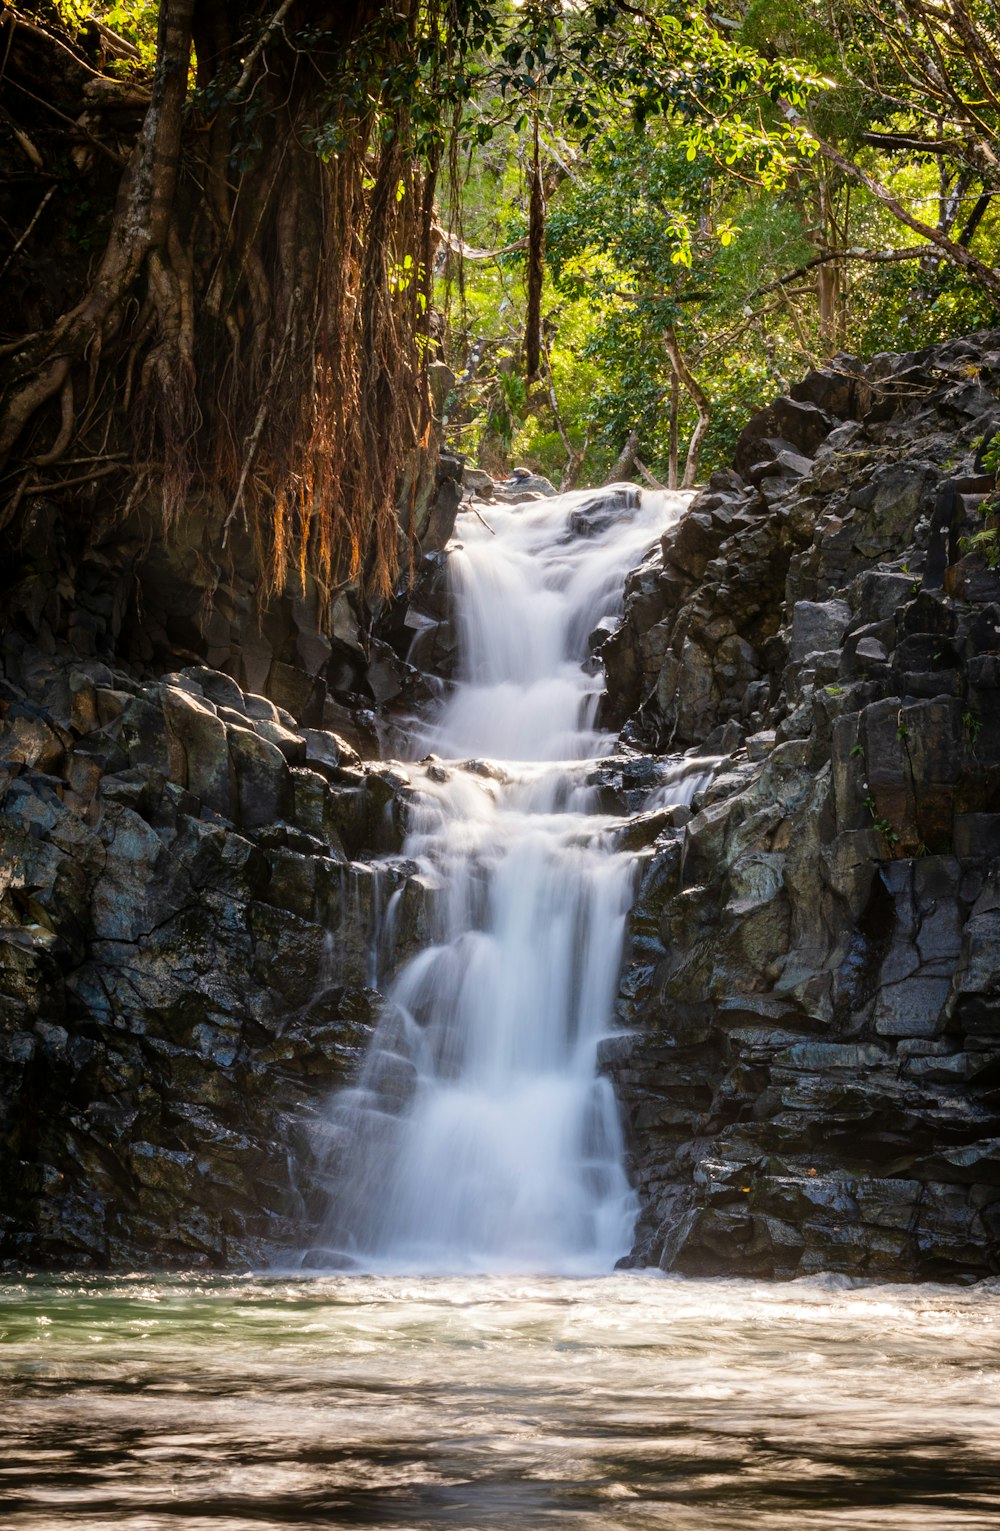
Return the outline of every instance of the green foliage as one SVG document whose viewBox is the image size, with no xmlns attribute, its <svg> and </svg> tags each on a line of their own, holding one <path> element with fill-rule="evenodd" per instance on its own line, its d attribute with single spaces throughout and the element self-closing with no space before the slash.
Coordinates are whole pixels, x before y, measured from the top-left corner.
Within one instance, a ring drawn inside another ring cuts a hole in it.
<svg viewBox="0 0 1000 1531">
<path fill-rule="evenodd" d="M 964 552 L 982 555 L 989 569 L 1000 568 L 1000 535 L 996 526 L 985 528 L 971 535 L 960 539 L 960 546 Z"/>
<path fill-rule="evenodd" d="M 442 345 L 459 378 L 449 424 L 454 444 L 500 468 L 519 457 L 558 478 L 567 460 L 566 436 L 587 480 L 604 476 L 631 430 L 638 429 L 643 460 L 664 480 L 668 470 L 671 369 L 662 338 L 668 326 L 713 405 L 701 473 L 726 463 L 748 414 L 839 348 L 864 356 L 885 349 L 911 349 L 997 321 L 995 300 L 935 255 L 904 261 L 861 260 L 857 252 L 887 253 L 912 240 L 878 198 L 819 160 L 812 131 L 782 109 L 788 102 L 920 216 L 958 234 L 975 207 L 980 210 L 968 242 L 986 262 L 1000 259 L 1000 196 L 979 207 L 998 155 L 995 107 L 976 82 L 974 62 L 946 7 L 932 8 L 912 0 L 749 0 L 745 6 L 714 8 L 665 0 L 567 5 L 550 0 L 419 0 L 415 8 L 379 7 L 333 70 L 326 65 L 332 40 L 304 6 L 292 41 L 323 73 L 322 107 L 305 127 L 306 138 L 325 162 L 342 154 L 363 120 L 373 150 L 404 136 L 406 153 L 437 168 L 442 220 L 479 250 L 507 250 L 490 261 L 446 262 L 435 278 L 433 301 L 447 316 Z M 530 393 L 516 370 L 523 343 L 527 179 L 534 121 L 538 120 L 547 202 L 547 272 L 542 307 L 548 374 Z M 131 42 L 140 56 L 116 68 L 151 68 L 159 6 L 146 0 L 49 0 L 74 32 L 95 18 Z M 262 96 L 244 91 L 231 127 L 231 167 L 237 177 L 258 167 L 271 127 Z M 427 279 L 411 253 L 396 252 L 387 257 L 388 286 L 427 319 Z M 232 68 L 192 99 L 204 119 L 236 101 Z M 996 24 L 989 0 L 962 0 L 973 40 L 992 47 Z M 944 156 L 882 142 L 892 135 L 942 137 L 952 146 Z M 244 48 L 249 52 L 274 10 L 248 5 Z M 986 527 L 968 541 L 993 564 L 1000 560 L 996 532 Z M 698 416 L 682 392 L 679 422 L 682 457 Z M 935 96 L 933 46 L 943 38 L 947 89 Z M 817 265 L 834 249 L 850 252 L 835 264 Z"/>
<path fill-rule="evenodd" d="M 1000 474 L 1000 432 L 998 432 L 986 446 L 982 456 L 982 462 L 984 470 L 995 475 Z M 980 441 L 979 446 L 983 446 L 984 442 Z"/>
<path fill-rule="evenodd" d="M 88 22 L 99 22 L 133 46 L 136 56 L 114 60 L 112 66 L 117 73 L 151 72 L 155 61 L 159 5 L 153 0 L 114 0 L 111 4 L 95 0 L 51 0 L 52 6 L 64 28 L 73 36 L 77 36 Z"/>
<path fill-rule="evenodd" d="M 544 314 L 561 421 L 577 451 L 588 442 L 584 475 L 598 475 L 614 458 L 631 429 L 639 430 L 643 458 L 661 478 L 667 473 L 670 371 L 662 334 L 671 325 L 689 365 L 712 399 L 712 420 L 702 456 L 703 473 L 727 461 L 748 414 L 839 348 L 864 356 L 887 349 L 911 349 L 998 321 L 990 293 L 932 253 L 919 260 L 865 259 L 918 243 L 877 197 L 816 158 L 808 131 L 787 128 L 779 101 L 788 100 L 919 216 L 957 231 L 976 206 L 975 245 L 987 263 L 1000 255 L 1000 202 L 980 203 L 984 181 L 937 156 L 906 148 L 907 136 L 934 132 L 917 80 L 921 29 L 906 26 L 916 0 L 750 0 L 737 29 L 714 22 L 707 11 L 654 0 L 626 12 L 612 4 L 567 13 L 544 4 L 521 6 L 498 67 L 485 69 L 464 113 L 468 142 L 464 203 L 475 241 L 492 248 L 516 243 L 524 234 L 525 128 L 539 101 L 550 176 Z M 467 266 L 463 299 L 468 324 L 449 332 L 453 358 L 461 368 L 468 344 L 492 335 L 514 354 L 520 345 L 522 252 L 515 250 L 491 268 Z M 552 411 L 543 403 L 529 405 L 511 447 L 528 460 L 558 457 Z M 953 39 L 949 65 L 958 94 L 969 84 L 959 40 Z M 680 413 L 681 453 L 697 418 L 686 395 Z M 972 23 L 988 36 L 988 7 L 970 0 Z M 836 264 L 818 265 L 833 248 L 846 252 Z M 985 532 L 976 545 L 988 553 L 992 534 Z M 903 134 L 903 150 L 893 148 L 891 133 Z"/>
<path fill-rule="evenodd" d="M 527 400 L 527 388 L 524 378 L 513 371 L 499 370 L 496 375 L 492 400 L 486 417 L 485 426 L 486 431 L 496 436 L 506 450 L 510 450 L 516 428 L 523 416 Z"/>
</svg>

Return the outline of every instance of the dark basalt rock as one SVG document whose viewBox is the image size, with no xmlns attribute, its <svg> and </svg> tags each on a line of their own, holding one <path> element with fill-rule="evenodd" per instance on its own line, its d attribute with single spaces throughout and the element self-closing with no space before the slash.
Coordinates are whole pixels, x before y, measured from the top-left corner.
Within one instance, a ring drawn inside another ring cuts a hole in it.
<svg viewBox="0 0 1000 1531">
<path fill-rule="evenodd" d="M 275 721 L 273 705 L 201 666 L 116 695 L 114 704 L 78 713 L 79 732 L 62 740 L 45 701 L 63 694 L 77 661 L 31 657 L 29 680 L 23 651 L 20 672 L 40 700 L 9 707 L 0 734 L 0 1056 L 4 1057 L 0 1118 L 5 1164 L 0 1222 L 0 1258 L 22 1265 L 215 1265 L 257 1259 L 303 1237 L 295 1166 L 309 1170 L 308 1114 L 357 1063 L 382 1001 L 368 986 L 371 941 L 385 901 L 396 888 L 406 891 L 389 965 L 426 939 L 421 911 L 426 891 L 413 865 L 348 863 L 337 826 L 368 848 L 399 848 L 406 781 L 401 772 L 362 766 L 348 743 L 328 731 L 294 731 Z M 289 754 L 325 768 L 289 767 Z"/>
<path fill-rule="evenodd" d="M 690 1273 L 788 1276 L 830 1270 L 888 1279 L 970 1279 L 1000 1272 L 1000 666 L 1000 608 L 995 580 L 981 560 L 961 552 L 961 537 L 981 525 L 973 412 L 996 407 L 994 371 L 968 393 L 969 367 L 997 351 L 1000 335 L 981 335 L 909 356 L 839 361 L 754 418 L 738 443 L 736 468 L 763 488 L 779 473 L 779 435 L 812 457 L 812 465 L 771 509 L 740 480 L 716 478 L 664 545 L 655 612 L 632 593 L 621 629 L 600 650 L 609 662 L 609 716 L 627 714 L 624 738 L 652 748 L 693 744 L 732 718 L 748 731 L 746 765 L 725 772 L 688 822 L 656 840 L 631 919 L 631 950 L 617 1006 L 625 1030 L 603 1057 L 621 1097 L 642 1209 L 632 1261 Z M 922 577 L 942 483 L 978 486 L 949 501 L 952 566 Z M 745 645 L 742 669 L 725 648 L 737 636 Z"/>
<path fill-rule="evenodd" d="M 381 951 L 382 975 L 427 938 L 425 903 L 433 894 L 412 866 L 398 862 L 411 787 L 403 774 L 382 769 L 375 702 L 409 704 L 417 675 L 381 636 L 355 590 L 337 596 L 328 629 L 319 619 L 316 590 L 271 604 L 260 627 L 250 578 L 206 592 L 197 506 L 168 545 L 153 535 L 154 507 L 87 539 L 54 505 L 32 505 L 30 550 L 5 591 L 0 668 L 0 1262 L 13 1266 L 229 1266 L 308 1242 L 311 1120 L 332 1088 L 355 1071 L 382 1000 L 370 987 L 372 942 L 388 898 L 401 891 L 394 946 Z M 461 462 L 443 458 L 436 481 L 415 486 L 414 523 L 427 553 L 448 539 L 461 493 Z"/>
<path fill-rule="evenodd" d="M 735 455 L 628 581 L 621 626 L 590 637 L 608 680 L 601 721 L 622 729 L 622 752 L 600 763 L 591 782 L 608 811 L 637 813 L 622 839 L 644 858 L 613 1034 L 600 1055 L 619 1092 L 642 1209 L 631 1261 L 694 1273 L 788 1276 L 826 1270 L 884 1278 L 970 1279 L 1000 1271 L 1000 585 L 960 539 L 979 528 L 980 434 L 1000 417 L 1000 333 L 864 363 L 840 356 L 752 419 Z M 323 623 L 316 591 L 273 605 L 258 628 L 252 581 L 235 578 L 206 601 L 196 513 L 167 547 L 140 521 L 85 540 L 50 502 L 34 504 L 31 561 L 8 594 L 0 671 L 0 1258 L 13 1266 L 225 1266 L 308 1244 L 315 1197 L 313 1122 L 330 1088 L 354 1075 L 383 1003 L 372 984 L 371 942 L 393 893 L 395 945 L 378 953 L 378 983 L 430 938 L 434 886 L 400 855 L 413 788 L 405 773 L 379 763 L 380 741 L 449 678 L 457 646 L 442 557 L 463 491 L 461 462 L 444 458 L 437 475 L 411 489 L 419 545 L 414 586 L 383 612 L 342 591 Z M 663 755 L 685 748 L 727 757 L 689 808 L 641 812 L 650 788 L 670 777 Z M 402 1109 L 413 1081 L 399 1068 L 378 1081 L 386 1111 Z M 607 504 L 579 507 L 574 534 L 600 535 Z M 549 492 L 524 480 L 476 487 L 506 499 Z M 310 1262 L 330 1269 L 337 1253 L 317 1247 Z"/>
</svg>

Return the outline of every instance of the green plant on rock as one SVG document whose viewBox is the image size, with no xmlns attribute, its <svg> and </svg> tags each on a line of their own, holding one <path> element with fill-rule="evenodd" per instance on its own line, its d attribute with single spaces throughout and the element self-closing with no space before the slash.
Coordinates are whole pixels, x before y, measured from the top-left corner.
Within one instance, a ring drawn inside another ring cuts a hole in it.
<svg viewBox="0 0 1000 1531">
<path fill-rule="evenodd" d="M 897 829 L 889 819 L 879 814 L 877 805 L 873 796 L 869 794 L 864 800 L 864 805 L 872 817 L 873 827 L 879 834 L 894 857 L 898 854 L 898 848 L 901 843 L 901 837 Z"/>
<path fill-rule="evenodd" d="M 995 475 L 1000 473 L 1000 432 L 997 432 L 983 452 L 982 463 L 984 471 Z M 985 437 L 979 441 L 978 445 L 982 447 Z"/>
<path fill-rule="evenodd" d="M 970 535 L 960 538 L 959 546 L 966 554 L 978 554 L 983 557 L 988 568 L 995 569 L 1000 566 L 1000 528 L 990 525 Z M 995 502 L 990 507 L 991 514 L 1000 508 Z"/>
<path fill-rule="evenodd" d="M 996 569 L 1000 564 L 1000 527 L 997 523 L 1000 518 L 1000 494 L 993 492 L 983 501 L 978 510 L 989 523 L 980 530 L 968 536 L 960 538 L 960 546 L 963 552 L 982 555 L 989 569 Z M 987 442 L 987 437 L 981 437 L 976 445 L 982 452 L 981 462 L 985 472 L 996 477 L 1000 470 L 1000 431 Z"/>
</svg>

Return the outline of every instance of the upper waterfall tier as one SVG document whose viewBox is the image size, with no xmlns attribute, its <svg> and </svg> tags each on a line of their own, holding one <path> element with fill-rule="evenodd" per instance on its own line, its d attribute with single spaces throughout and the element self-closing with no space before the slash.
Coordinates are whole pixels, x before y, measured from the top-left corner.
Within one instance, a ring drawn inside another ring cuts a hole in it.
<svg viewBox="0 0 1000 1531">
<path fill-rule="evenodd" d="M 455 541 L 449 551 L 449 575 L 460 631 L 459 685 L 439 716 L 420 732 L 421 742 L 448 759 L 475 756 L 518 761 L 584 758 L 611 747 L 592 726 L 604 680 L 597 664 L 587 665 L 589 634 L 620 612 L 625 576 L 687 503 L 688 495 L 646 494 L 631 486 L 619 485 L 513 505 L 490 505 L 483 514 L 465 513 L 459 518 Z"/>
</svg>

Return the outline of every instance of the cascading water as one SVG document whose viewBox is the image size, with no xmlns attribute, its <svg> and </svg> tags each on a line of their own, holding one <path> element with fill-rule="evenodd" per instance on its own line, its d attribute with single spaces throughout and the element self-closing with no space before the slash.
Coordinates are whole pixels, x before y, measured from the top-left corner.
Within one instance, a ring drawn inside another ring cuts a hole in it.
<svg viewBox="0 0 1000 1531">
<path fill-rule="evenodd" d="M 587 660 L 589 634 L 619 611 L 625 577 L 688 498 L 616 488 L 489 508 L 489 521 L 463 513 L 449 557 L 451 591 L 461 630 L 461 672 L 437 717 L 416 732 L 417 748 L 433 752 L 409 771 L 416 791 L 405 852 L 433 885 L 431 943 L 401 969 L 357 1084 L 334 1099 L 326 1125 L 331 1163 L 331 1204 L 315 1262 L 412 1271 L 519 1270 L 573 1273 L 608 1271 L 629 1247 L 635 1208 L 626 1176 L 615 1099 L 596 1067 L 597 1046 L 609 1027 L 637 858 L 619 847 L 624 817 L 602 810 L 601 764 L 615 742 L 593 728 L 602 682 L 598 667 Z M 704 763 L 690 762 L 651 783 L 650 802 L 685 801 L 704 778 Z"/>
</svg>

